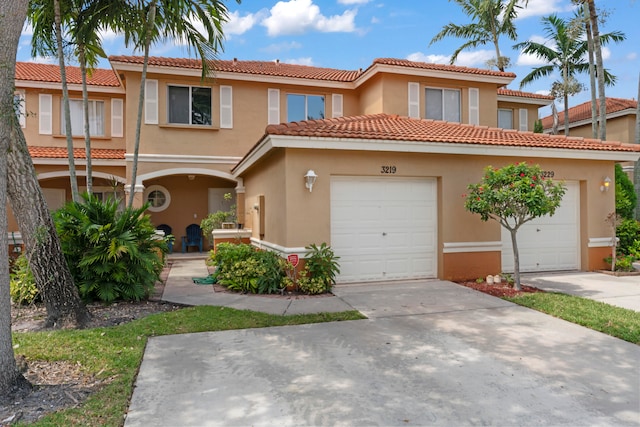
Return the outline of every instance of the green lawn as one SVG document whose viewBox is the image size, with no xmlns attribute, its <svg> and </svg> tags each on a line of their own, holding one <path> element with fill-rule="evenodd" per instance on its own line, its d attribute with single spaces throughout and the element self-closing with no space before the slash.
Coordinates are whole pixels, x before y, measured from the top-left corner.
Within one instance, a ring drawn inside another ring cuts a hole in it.
<svg viewBox="0 0 640 427">
<path fill-rule="evenodd" d="M 632 343 L 640 345 L 640 313 L 635 311 L 584 298 L 559 293 L 541 292 L 520 295 L 515 297 L 505 297 L 504 299 L 539 311 L 567 321 L 572 322 Z"/>
<path fill-rule="evenodd" d="M 66 410 L 46 416 L 34 425 L 45 426 L 79 425 L 86 426 L 121 426 L 129 402 L 135 377 L 141 362 L 147 339 L 154 336 L 200 332 L 252 328 L 363 319 L 358 311 L 282 316 L 221 307 L 198 306 L 165 313 L 156 314 L 116 327 L 81 330 L 64 330 L 41 332 L 17 333 L 13 335 L 16 354 L 26 355 L 27 360 L 66 361 L 81 365 L 85 372 L 108 382 L 101 390 L 94 394 L 79 408 Z"/>
</svg>

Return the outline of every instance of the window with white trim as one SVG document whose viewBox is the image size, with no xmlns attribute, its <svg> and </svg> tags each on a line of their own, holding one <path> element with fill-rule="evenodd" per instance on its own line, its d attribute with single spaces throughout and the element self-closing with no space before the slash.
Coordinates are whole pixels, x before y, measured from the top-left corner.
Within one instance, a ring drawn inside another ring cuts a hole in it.
<svg viewBox="0 0 640 427">
<path fill-rule="evenodd" d="M 290 122 L 305 120 L 310 120 L 325 119 L 325 97 L 320 95 L 310 95 L 288 94 L 287 97 L 287 121 Z"/>
<path fill-rule="evenodd" d="M 105 134 L 104 120 L 105 116 L 104 107 L 104 101 L 92 100 L 88 100 L 89 128 L 90 136 L 104 136 Z M 69 100 L 69 106 L 70 110 L 72 135 L 77 136 L 84 135 L 84 115 L 83 100 Z M 61 114 L 61 133 L 66 135 L 66 126 L 64 114 Z M 61 111 L 65 111 L 63 105 L 61 107 Z"/>
<path fill-rule="evenodd" d="M 170 204 L 171 200 L 170 194 L 168 190 L 164 187 L 160 185 L 152 185 L 145 189 L 144 196 L 144 200 L 150 204 L 148 210 L 152 212 L 159 212 L 167 209 Z"/>
<path fill-rule="evenodd" d="M 443 120 L 453 122 L 461 122 L 461 116 L 460 90 L 450 89 L 426 88 L 425 91 L 425 105 L 426 119 Z"/>
<path fill-rule="evenodd" d="M 513 124 L 513 110 L 509 109 L 498 109 L 498 127 L 504 129 L 514 129 Z"/>
<path fill-rule="evenodd" d="M 168 123 L 173 124 L 202 125 L 212 125 L 212 100 L 210 87 L 180 86 L 169 85 L 168 88 Z"/>
</svg>

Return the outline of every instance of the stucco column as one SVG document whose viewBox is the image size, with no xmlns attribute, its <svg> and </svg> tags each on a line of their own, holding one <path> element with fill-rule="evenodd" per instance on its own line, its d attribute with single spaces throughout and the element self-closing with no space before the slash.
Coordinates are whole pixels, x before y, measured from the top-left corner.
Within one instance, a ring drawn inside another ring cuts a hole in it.
<svg viewBox="0 0 640 427">
<path fill-rule="evenodd" d="M 243 180 L 238 178 L 238 183 L 235 189 L 236 193 L 236 214 L 237 222 L 240 228 L 243 228 L 246 221 L 245 202 L 245 188 L 243 184 Z"/>
<path fill-rule="evenodd" d="M 131 206 L 135 209 L 142 207 L 144 200 L 143 201 L 144 185 L 136 185 L 134 189 L 134 193 L 133 206 Z M 131 185 L 124 185 L 125 197 L 127 201 L 131 190 Z"/>
</svg>

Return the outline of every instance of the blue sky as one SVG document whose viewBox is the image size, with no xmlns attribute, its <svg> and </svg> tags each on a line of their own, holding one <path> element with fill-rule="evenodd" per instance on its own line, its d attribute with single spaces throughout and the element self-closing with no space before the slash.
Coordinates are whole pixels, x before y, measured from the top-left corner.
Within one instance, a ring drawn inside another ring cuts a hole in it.
<svg viewBox="0 0 640 427">
<path fill-rule="evenodd" d="M 259 60 L 279 60 L 283 62 L 343 69 L 367 68 L 376 57 L 390 57 L 429 62 L 448 63 L 449 55 L 465 41 L 449 37 L 430 46 L 430 41 L 446 23 L 466 24 L 471 21 L 452 0 L 245 0 L 239 5 L 234 1 L 227 1 L 230 19 L 225 28 L 225 50 L 220 55 L 220 59 Z M 619 79 L 614 87 L 607 88 L 607 96 L 637 98 L 640 67 L 640 0 L 596 0 L 597 6 L 608 13 L 607 21 L 601 27 L 601 32 L 618 30 L 627 34 L 624 42 L 605 47 L 605 66 Z M 545 38 L 540 18 L 553 13 L 568 19 L 574 14 L 570 0 L 529 0 L 528 7 L 520 11 L 517 21 L 518 41 L 532 40 L 543 42 Z M 505 39 L 500 42 L 503 53 L 511 58 L 512 65 L 508 70 L 519 75 L 508 88 L 519 89 L 520 79 L 540 64 L 535 58 L 522 56 L 510 47 L 515 43 Z M 493 45 L 488 45 L 477 50 L 465 52 L 459 56 L 458 65 L 486 68 L 485 62 L 493 56 Z M 122 37 L 115 34 L 105 34 L 104 47 L 109 55 L 125 55 L 140 54 L 124 46 Z M 170 42 L 152 47 L 151 56 L 187 57 L 190 53 L 178 43 Z M 18 61 L 56 62 L 46 58 L 30 58 L 30 28 L 24 29 L 18 52 Z M 530 92 L 545 93 L 559 76 L 552 76 L 529 85 L 522 89 Z M 570 99 L 570 106 L 589 100 L 590 93 L 586 90 Z M 109 68 L 108 61 L 101 65 Z M 588 84 L 586 76 L 581 79 Z"/>
</svg>

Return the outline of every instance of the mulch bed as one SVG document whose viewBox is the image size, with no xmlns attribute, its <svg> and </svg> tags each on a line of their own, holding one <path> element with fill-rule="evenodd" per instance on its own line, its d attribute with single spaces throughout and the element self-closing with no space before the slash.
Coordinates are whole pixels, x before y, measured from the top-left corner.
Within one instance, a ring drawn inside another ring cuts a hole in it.
<svg viewBox="0 0 640 427">
<path fill-rule="evenodd" d="M 521 285 L 522 290 L 520 291 L 515 290 L 512 286 L 505 282 L 502 282 L 498 284 L 488 284 L 485 282 L 465 281 L 467 282 L 457 282 L 461 285 L 497 297 L 512 297 L 529 293 L 545 292 L 545 291 L 535 287 L 525 285 Z"/>
</svg>

